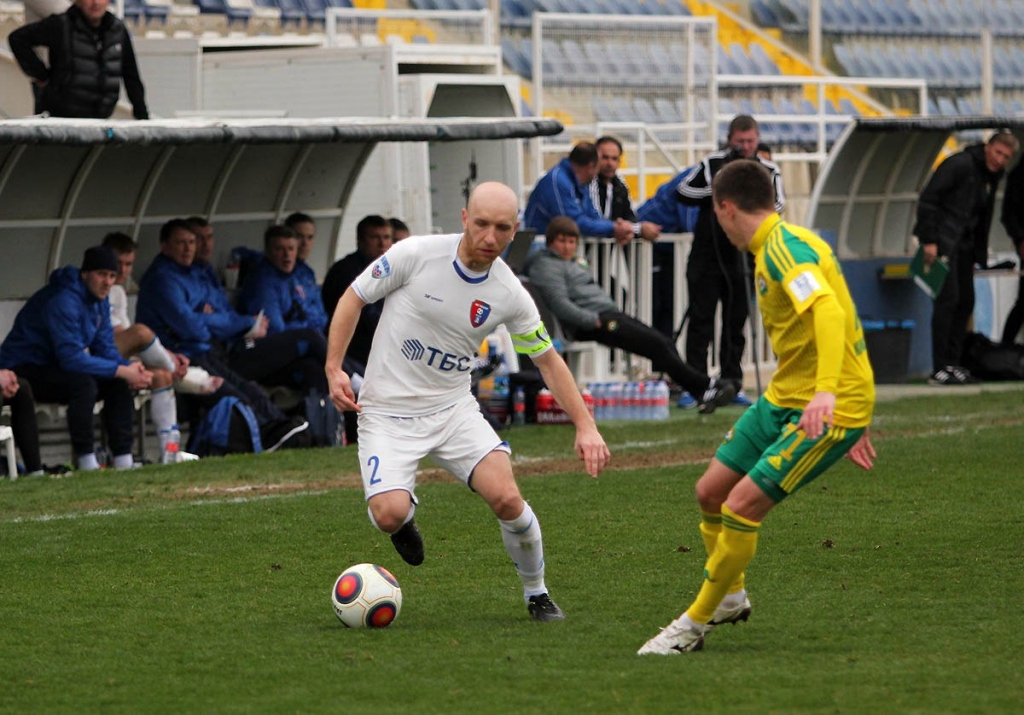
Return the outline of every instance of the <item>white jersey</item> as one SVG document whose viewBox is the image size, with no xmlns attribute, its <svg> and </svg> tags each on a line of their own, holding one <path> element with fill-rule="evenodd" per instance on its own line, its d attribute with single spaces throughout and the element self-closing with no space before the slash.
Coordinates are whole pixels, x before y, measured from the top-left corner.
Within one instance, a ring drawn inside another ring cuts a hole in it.
<svg viewBox="0 0 1024 715">
<path fill-rule="evenodd" d="M 462 234 L 422 236 L 396 244 L 372 264 L 351 284 L 359 297 L 368 304 L 387 298 L 376 330 L 359 399 L 364 412 L 409 417 L 432 414 L 464 399 L 470 390 L 470 374 L 475 353 L 485 337 L 500 323 L 507 327 L 518 352 L 536 356 L 552 347 L 534 302 L 510 268 L 498 258 L 486 273 L 476 274 L 466 269 L 456 257 Z"/>
<path fill-rule="evenodd" d="M 111 287 L 109 292 L 110 314 L 112 329 L 122 328 L 126 329 L 130 327 L 132 323 L 128 316 L 128 300 L 126 290 L 122 285 L 116 284 Z"/>
</svg>

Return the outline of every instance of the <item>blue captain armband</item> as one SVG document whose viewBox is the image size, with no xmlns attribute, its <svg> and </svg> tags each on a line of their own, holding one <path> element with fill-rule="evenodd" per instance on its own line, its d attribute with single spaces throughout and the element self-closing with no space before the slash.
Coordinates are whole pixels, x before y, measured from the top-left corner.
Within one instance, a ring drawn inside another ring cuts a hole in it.
<svg viewBox="0 0 1024 715">
<path fill-rule="evenodd" d="M 522 334 L 511 334 L 512 342 L 516 353 L 531 356 L 539 355 L 552 347 L 552 341 L 542 321 L 535 330 Z"/>
</svg>

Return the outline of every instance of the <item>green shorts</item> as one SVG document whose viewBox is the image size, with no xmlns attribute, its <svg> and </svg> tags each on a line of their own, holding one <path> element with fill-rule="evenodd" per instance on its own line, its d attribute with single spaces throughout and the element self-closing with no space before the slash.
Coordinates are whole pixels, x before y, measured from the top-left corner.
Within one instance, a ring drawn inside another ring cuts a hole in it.
<svg viewBox="0 0 1024 715">
<path fill-rule="evenodd" d="M 799 409 L 777 407 L 762 397 L 740 417 L 716 452 L 717 459 L 738 473 L 748 475 L 768 497 L 777 503 L 817 477 L 848 452 L 861 436 L 865 428 L 846 428 L 834 426 L 816 440 L 810 440 L 797 426 L 803 411 Z"/>
</svg>

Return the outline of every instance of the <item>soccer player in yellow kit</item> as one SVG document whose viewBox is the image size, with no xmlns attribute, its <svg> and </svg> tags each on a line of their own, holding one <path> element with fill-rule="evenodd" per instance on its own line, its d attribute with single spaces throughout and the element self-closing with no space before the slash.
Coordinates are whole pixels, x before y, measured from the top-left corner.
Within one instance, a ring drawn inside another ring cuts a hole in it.
<svg viewBox="0 0 1024 715">
<path fill-rule="evenodd" d="M 817 477 L 845 454 L 863 469 L 871 469 L 875 453 L 868 435 L 875 397 L 873 373 L 868 360 L 862 327 L 839 265 L 829 246 L 809 230 L 784 222 L 774 209 L 774 192 L 769 174 L 757 162 L 737 160 L 720 169 L 713 182 L 713 205 L 721 227 L 735 247 L 755 255 L 755 286 L 763 321 L 779 365 L 764 395 L 735 423 L 695 488 L 701 512 L 700 530 L 708 553 L 701 589 L 689 609 L 641 647 L 638 654 L 672 655 L 703 648 L 705 634 L 717 625 L 747 620 L 752 610 L 744 585 L 744 570 L 755 553 L 760 525 L 773 506 Z"/>
</svg>

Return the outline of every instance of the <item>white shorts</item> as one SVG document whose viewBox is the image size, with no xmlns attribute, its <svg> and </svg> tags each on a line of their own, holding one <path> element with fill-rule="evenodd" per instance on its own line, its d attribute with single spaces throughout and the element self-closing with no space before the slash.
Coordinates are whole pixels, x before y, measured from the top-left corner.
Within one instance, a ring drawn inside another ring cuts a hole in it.
<svg viewBox="0 0 1024 715">
<path fill-rule="evenodd" d="M 508 443 L 500 439 L 481 413 L 477 400 L 470 395 L 467 399 L 436 413 L 420 417 L 397 417 L 378 414 L 360 414 L 358 418 L 358 453 L 365 495 L 367 499 L 378 494 L 398 489 L 407 491 L 415 499 L 416 474 L 421 459 L 426 456 L 467 485 L 474 469 L 485 456 L 495 450 L 511 453 Z"/>
</svg>

